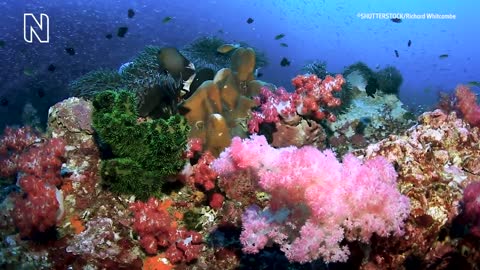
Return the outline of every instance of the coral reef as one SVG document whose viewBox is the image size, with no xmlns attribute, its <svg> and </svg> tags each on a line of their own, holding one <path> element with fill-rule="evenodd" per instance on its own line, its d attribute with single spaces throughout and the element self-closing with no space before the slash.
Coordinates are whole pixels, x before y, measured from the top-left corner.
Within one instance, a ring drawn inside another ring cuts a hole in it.
<svg viewBox="0 0 480 270">
<path fill-rule="evenodd" d="M 103 160 L 101 167 L 102 178 L 106 185 L 110 186 L 113 191 L 121 193 L 130 193 L 144 199 L 148 198 L 151 193 L 159 192 L 167 177 L 174 175 L 181 170 L 185 162 L 182 156 L 187 144 L 188 125 L 183 117 L 178 115 L 172 116 L 167 120 L 162 119 L 150 120 L 139 120 L 136 111 L 135 97 L 133 93 L 125 91 L 116 92 L 110 91 L 104 91 L 95 96 L 93 102 L 93 125 L 101 140 L 111 148 L 114 158 Z"/>
<path fill-rule="evenodd" d="M 471 128 L 453 112 L 448 115 L 440 110 L 425 113 L 419 117 L 419 123 L 411 128 L 403 135 L 391 135 L 387 138 L 375 144 L 369 145 L 365 151 L 366 157 L 383 156 L 395 165 L 399 176 L 398 180 L 401 192 L 410 198 L 412 207 L 411 214 L 405 227 L 405 238 L 386 241 L 378 241 L 368 257 L 373 261 L 364 267 L 376 267 L 363 269 L 394 269 L 406 264 L 408 259 L 415 258 L 419 260 L 418 265 L 427 265 L 438 260 L 449 261 L 447 250 L 454 251 L 462 248 L 462 244 L 451 237 L 445 240 L 449 227 L 452 226 L 452 221 L 459 213 L 459 203 L 462 198 L 463 188 L 473 181 L 479 182 L 480 169 L 478 165 L 480 159 L 479 128 Z M 431 248 L 436 246 L 442 247 L 444 252 Z M 471 255 L 476 256 L 474 251 Z M 427 260 L 432 257 L 432 261 Z"/>
<path fill-rule="evenodd" d="M 414 118 L 411 113 L 404 108 L 403 104 L 396 95 L 391 94 L 377 93 L 374 99 L 362 93 L 364 92 L 352 92 L 352 100 L 350 105 L 343 113 L 339 115 L 335 122 L 331 122 L 327 123 L 328 129 L 332 131 L 332 135 L 329 138 L 329 143 L 338 153 L 343 154 L 350 151 L 364 147 L 370 143 L 375 143 L 386 137 L 390 134 L 397 134 L 405 130 L 414 123 Z"/>
</svg>

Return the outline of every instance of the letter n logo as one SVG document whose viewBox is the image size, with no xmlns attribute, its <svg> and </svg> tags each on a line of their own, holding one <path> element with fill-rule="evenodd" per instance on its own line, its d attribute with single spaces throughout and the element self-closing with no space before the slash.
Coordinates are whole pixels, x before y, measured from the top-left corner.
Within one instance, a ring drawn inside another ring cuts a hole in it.
<svg viewBox="0 0 480 270">
<path fill-rule="evenodd" d="M 34 36 L 40 43 L 49 43 L 49 33 L 50 35 L 49 26 L 49 18 L 47 14 L 41 13 L 39 19 L 32 13 L 24 13 L 24 38 L 25 42 L 29 43 L 33 43 Z"/>
</svg>

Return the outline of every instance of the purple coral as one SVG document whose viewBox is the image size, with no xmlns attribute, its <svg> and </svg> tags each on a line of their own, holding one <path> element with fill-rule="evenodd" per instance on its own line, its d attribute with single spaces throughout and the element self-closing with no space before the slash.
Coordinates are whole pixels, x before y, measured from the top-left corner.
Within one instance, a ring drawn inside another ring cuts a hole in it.
<svg viewBox="0 0 480 270">
<path fill-rule="evenodd" d="M 268 145 L 264 136 L 252 136 L 251 139 L 234 138 L 231 144 L 212 165 L 220 176 L 233 180 L 235 175 L 246 170 L 252 170 L 260 186 L 271 195 L 269 208 L 262 211 L 247 210 L 242 219 L 244 228 L 241 238 L 245 252 L 256 253 L 270 241 L 279 244 L 289 260 L 303 263 L 321 258 L 328 262 L 346 261 L 349 254 L 348 247 L 339 245 L 343 239 L 367 242 L 374 233 L 381 236 L 402 235 L 404 222 L 409 213 L 409 200 L 399 192 L 396 185 L 397 175 L 392 165 L 382 157 L 377 157 L 364 162 L 352 155 L 345 156 L 342 164 L 335 157 L 334 152 L 327 150 L 322 152 L 313 147 L 298 148 L 294 147 L 276 149 Z"/>
</svg>

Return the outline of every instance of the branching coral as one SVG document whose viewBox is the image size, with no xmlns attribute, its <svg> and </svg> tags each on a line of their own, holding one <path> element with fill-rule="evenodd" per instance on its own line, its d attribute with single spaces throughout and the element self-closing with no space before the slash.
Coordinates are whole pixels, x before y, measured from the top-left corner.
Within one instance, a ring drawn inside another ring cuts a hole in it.
<svg viewBox="0 0 480 270">
<path fill-rule="evenodd" d="M 178 115 L 171 116 L 168 120 L 162 119 L 139 121 L 136 111 L 135 97 L 133 93 L 125 91 L 116 92 L 107 91 L 97 94 L 93 101 L 94 110 L 93 117 L 93 126 L 103 142 L 111 148 L 115 158 L 102 161 L 101 169 L 102 178 L 114 191 L 131 193 L 145 199 L 153 193 L 158 192 L 166 177 L 173 175 L 180 171 L 185 161 L 182 156 L 186 146 L 189 128 L 184 118 Z"/>
</svg>

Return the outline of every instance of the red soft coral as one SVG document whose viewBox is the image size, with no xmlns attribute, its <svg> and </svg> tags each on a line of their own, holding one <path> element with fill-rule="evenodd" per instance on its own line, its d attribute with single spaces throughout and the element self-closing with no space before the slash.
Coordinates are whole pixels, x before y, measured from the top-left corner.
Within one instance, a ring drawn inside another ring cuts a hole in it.
<svg viewBox="0 0 480 270">
<path fill-rule="evenodd" d="M 480 105 L 477 104 L 477 99 L 476 94 L 472 92 L 468 86 L 463 85 L 459 85 L 456 89 L 457 105 L 459 109 L 462 113 L 464 118 L 470 125 L 475 126 L 480 126 Z"/>
<path fill-rule="evenodd" d="M 263 123 L 275 123 L 281 121 L 288 123 L 298 121 L 299 116 L 303 116 L 312 117 L 318 120 L 326 119 L 330 121 L 335 121 L 337 117 L 327 110 L 329 108 L 339 106 L 341 103 L 340 99 L 335 97 L 332 92 L 340 91 L 345 81 L 341 74 L 338 74 L 334 77 L 328 75 L 323 80 L 314 75 L 298 75 L 291 81 L 296 91 L 291 94 L 281 87 L 273 91 L 266 87 L 262 87 L 259 94 L 254 100 L 259 107 L 259 111 L 254 111 L 248 123 L 248 128 L 250 133 L 257 133 L 259 130 L 259 125 Z"/>
<path fill-rule="evenodd" d="M 13 213 L 13 218 L 16 226 L 19 230 L 22 237 L 30 237 L 37 232 L 44 232 L 55 225 L 62 213 L 62 193 L 57 188 L 62 182 L 60 171 L 65 150 L 65 145 L 63 141 L 59 139 L 51 139 L 41 143 L 31 145 L 27 152 L 22 152 L 16 159 L 16 167 L 19 173 L 18 184 L 22 189 L 26 196 L 18 196 L 14 197 L 15 205 L 15 210 Z"/>
<path fill-rule="evenodd" d="M 472 226 L 470 232 L 473 235 L 480 238 L 480 182 L 474 182 L 465 187 L 462 203 L 463 207 L 463 211 L 462 216 L 465 220 L 467 224 L 468 223 Z"/>
<path fill-rule="evenodd" d="M 18 170 L 18 159 L 26 148 L 32 145 L 36 141 L 40 139 L 38 135 L 29 127 L 24 127 L 16 129 L 11 128 L 7 127 L 4 132 L 4 134 L 0 140 L 0 177 L 6 177 L 4 178 L 12 177 Z"/>
<path fill-rule="evenodd" d="M 198 257 L 202 248 L 202 236 L 198 233 L 194 231 L 188 231 L 181 228 L 177 228 L 176 223 L 171 219 L 170 214 L 166 211 L 165 206 L 162 201 L 152 197 L 146 203 L 139 201 L 132 203 L 130 207 L 134 214 L 134 223 L 133 227 L 140 237 L 140 243 L 147 254 L 154 255 L 158 252 L 158 248 L 167 248 L 165 252 L 166 258 L 172 263 L 178 263 L 183 261 L 190 262 Z"/>
</svg>

